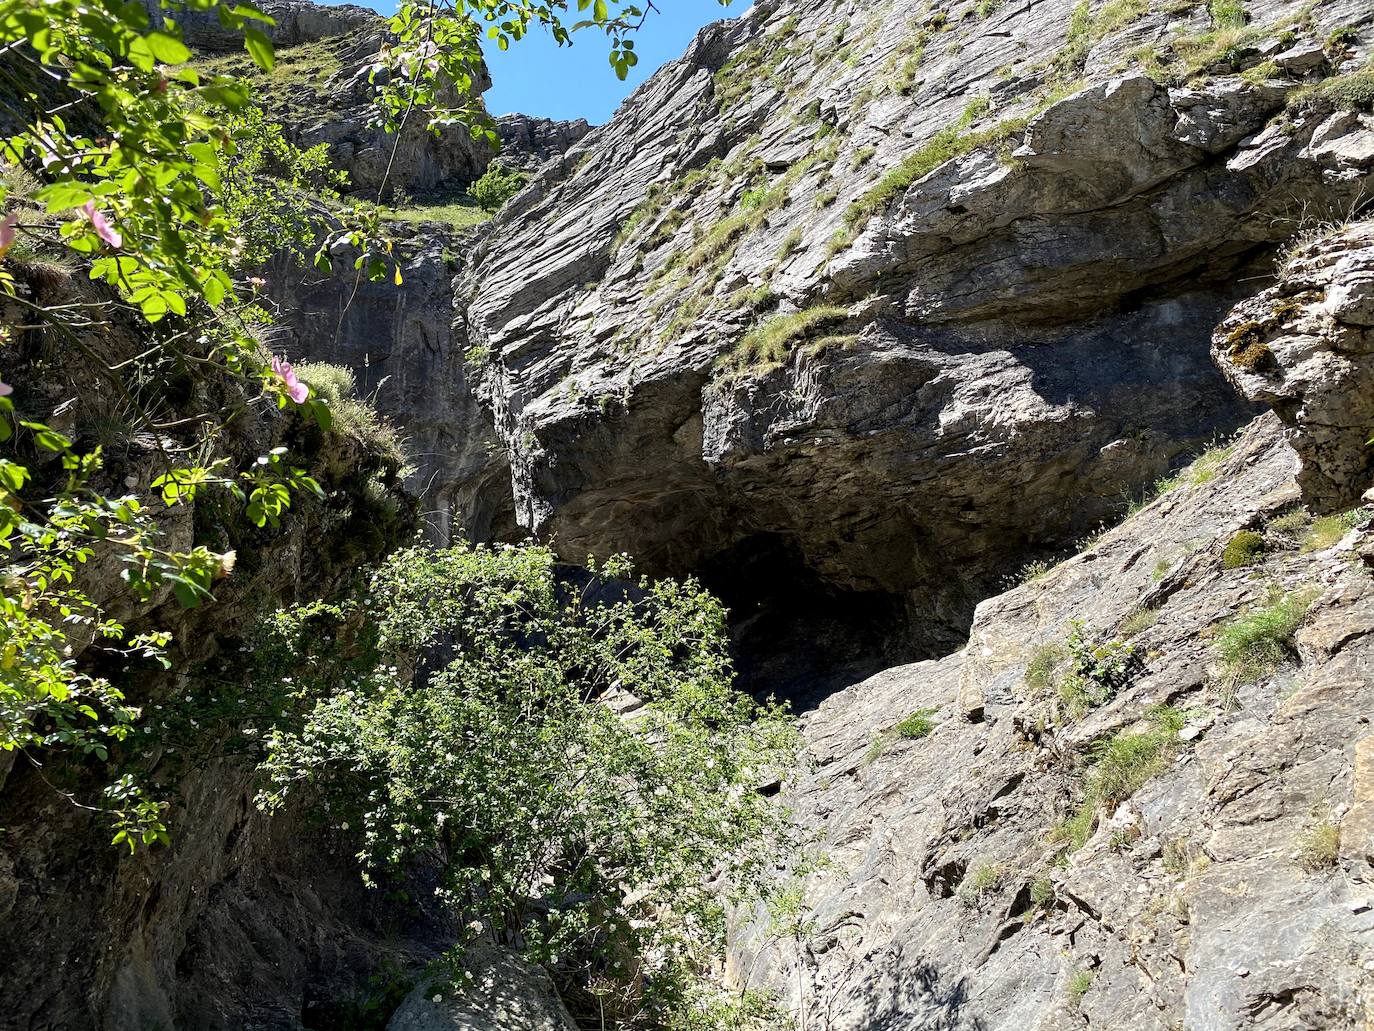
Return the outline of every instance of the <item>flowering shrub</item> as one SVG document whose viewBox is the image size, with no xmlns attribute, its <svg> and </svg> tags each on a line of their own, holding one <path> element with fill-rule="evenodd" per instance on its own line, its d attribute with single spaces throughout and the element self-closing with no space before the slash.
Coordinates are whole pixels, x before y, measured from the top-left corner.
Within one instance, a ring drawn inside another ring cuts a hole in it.
<svg viewBox="0 0 1374 1031">
<path fill-rule="evenodd" d="M 690 1014 L 722 1002 L 701 990 L 701 975 L 723 946 L 725 899 L 761 893 L 789 842 L 784 810 L 758 790 L 794 758 L 796 739 L 783 710 L 734 690 L 723 606 L 692 581 L 623 581 L 629 567 L 620 559 L 579 578 L 561 577 L 551 550 L 536 546 L 491 548 L 463 545 L 439 552 L 417 547 L 394 555 L 373 577 L 358 632 L 320 626 L 318 607 L 277 618 L 263 654 L 284 681 L 312 684 L 318 700 L 302 720 L 271 735 L 262 805 L 271 810 L 306 783 L 322 793 L 339 826 L 356 832 L 367 878 L 378 885 L 423 860 L 440 867 L 439 898 L 467 928 L 466 942 L 483 935 L 522 949 L 554 970 L 567 997 L 621 1027 L 710 1026 Z M 340 639 L 345 657 L 320 655 L 318 641 Z"/>
<path fill-rule="evenodd" d="M 78 573 L 95 558 L 118 555 L 134 597 L 149 602 L 165 587 L 185 606 L 209 601 L 214 580 L 232 574 L 234 553 L 168 549 L 158 529 L 155 504 L 177 505 L 212 487 L 239 504 L 253 524 L 274 526 L 299 492 L 319 493 L 318 483 L 280 455 L 224 455 L 222 430 L 249 410 L 266 419 L 273 406 L 332 430 L 332 413 L 284 360 L 266 355 L 252 330 L 265 312 L 237 295 L 266 285 L 243 272 L 283 246 L 304 247 L 322 272 L 346 254 L 358 276 L 403 282 L 376 209 L 357 206 L 324 224 L 301 199 L 303 189 L 327 195 L 340 183 L 321 148 L 298 151 L 253 108 L 249 84 L 194 68 L 177 23 L 184 11 L 214 12 L 223 29 L 240 32 L 252 61 L 269 72 L 275 63 L 268 17 L 248 2 L 165 0 L 159 13 L 125 0 L 0 0 L 0 83 L 7 136 L 0 137 L 0 362 L 0 443 L 11 441 L 13 455 L 0 461 L 0 688 L 0 752 L 22 751 L 40 765 L 38 750 L 67 749 L 105 761 L 139 715 L 108 680 L 85 673 L 77 664 L 90 649 L 160 661 L 166 634 L 130 635 L 82 590 Z M 482 29 L 504 49 L 535 21 L 568 42 L 565 2 L 403 0 L 375 68 L 379 121 L 396 131 L 416 112 L 434 129 L 461 121 L 477 136 L 492 136 L 473 86 Z M 39 420 L 42 394 L 14 376 L 19 354 L 35 339 L 61 341 L 66 361 L 117 401 L 133 432 L 156 443 L 154 474 L 116 497 L 97 489 L 105 457 Z M 99 806 L 113 818 L 116 842 L 133 846 L 164 838 L 160 804 L 144 799 L 130 777 L 119 775 Z M 20 255 L 56 255 L 64 272 L 83 270 L 105 287 L 100 294 L 46 301 L 25 277 Z M 223 411 L 161 411 L 146 403 L 148 389 L 170 373 L 217 387 L 192 394 L 243 399 Z M 608 34 L 618 75 L 632 64 L 633 45 L 624 39 L 643 15 L 632 5 L 591 0 L 585 24 Z M 143 353 L 111 355 L 94 347 L 132 314 L 143 321 Z"/>
</svg>

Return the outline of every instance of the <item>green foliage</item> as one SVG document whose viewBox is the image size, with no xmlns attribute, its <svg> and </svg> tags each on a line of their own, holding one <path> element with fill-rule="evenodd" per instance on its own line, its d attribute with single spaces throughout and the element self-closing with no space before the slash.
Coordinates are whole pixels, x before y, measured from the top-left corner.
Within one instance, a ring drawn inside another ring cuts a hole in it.
<svg viewBox="0 0 1374 1031">
<path fill-rule="evenodd" d="M 1108 0 L 1094 16 L 1088 0 L 1082 0 L 1071 13 L 1063 49 L 1055 56 L 1052 63 L 1056 76 L 1061 82 L 1070 80 L 1081 74 L 1089 53 L 1098 42 L 1144 16 L 1149 10 L 1148 0 Z"/>
<path fill-rule="evenodd" d="M 536 546 L 486 548 L 463 544 L 440 552 L 416 547 L 396 554 L 373 576 L 364 601 L 367 640 L 347 644 L 361 660 L 359 673 L 309 662 L 291 673 L 319 699 L 298 726 L 278 729 L 264 767 L 272 784 L 260 800 L 270 810 L 308 783 L 329 802 L 330 812 L 357 829 L 367 878 L 380 885 L 418 861 L 438 864 L 438 896 L 472 937 L 487 933 L 587 979 L 598 956 L 626 955 L 625 981 L 641 978 L 644 993 L 618 1026 L 660 1026 L 690 1012 L 705 968 L 724 944 L 723 900 L 757 895 L 787 845 L 785 813 L 755 788 L 794 759 L 796 737 L 783 710 L 733 690 L 725 609 L 694 582 L 642 580 L 622 588 L 629 566 L 617 559 L 578 582 L 560 581 L 553 551 Z"/>
<path fill-rule="evenodd" d="M 832 306 L 818 306 L 790 314 L 777 315 L 754 327 L 741 339 L 725 363 L 737 369 L 782 363 L 798 344 L 816 335 L 817 331 L 842 323 L 848 316 L 848 309 Z"/>
<path fill-rule="evenodd" d="M 1091 970 L 1081 970 L 1074 973 L 1066 985 L 1066 990 L 1072 1000 L 1079 1001 L 1084 997 L 1091 987 L 1095 979 L 1095 973 Z"/>
<path fill-rule="evenodd" d="M 1368 522 L 1371 514 L 1367 508 L 1358 508 L 1345 512 L 1313 519 L 1302 541 L 1300 549 L 1304 554 L 1327 549 L 1340 542 L 1351 530 L 1361 526 Z"/>
<path fill-rule="evenodd" d="M 309 385 L 312 395 L 320 397 L 331 405 L 337 405 L 340 401 L 353 395 L 355 388 L 355 380 L 353 372 L 346 367 L 327 363 L 306 363 L 297 367 L 296 371 L 300 378 Z"/>
<path fill-rule="evenodd" d="M 1265 549 L 1265 540 L 1262 534 L 1252 530 L 1240 530 L 1232 537 L 1223 550 L 1222 563 L 1224 569 L 1235 569 L 1252 565 L 1261 560 Z"/>
<path fill-rule="evenodd" d="M 1215 644 L 1226 675 L 1237 683 L 1249 683 L 1268 675 L 1282 664 L 1296 657 L 1294 634 L 1304 620 L 1315 594 L 1310 590 L 1280 595 L 1266 604 L 1250 608 L 1226 624 L 1216 635 Z"/>
<path fill-rule="evenodd" d="M 1295 857 L 1300 867 L 1308 873 L 1319 873 L 1333 868 L 1338 864 L 1340 848 L 1340 826 L 1329 820 L 1322 820 L 1304 831 L 1298 838 Z"/>
<path fill-rule="evenodd" d="M 1053 689 L 1065 713 L 1072 719 L 1082 719 L 1091 709 L 1108 701 L 1129 682 L 1137 662 L 1136 647 L 1122 640 L 1093 641 L 1083 621 L 1071 620 L 1069 633 L 1063 645 L 1052 642 L 1038 648 L 1028 664 L 1024 679 L 1029 688 L 1042 693 Z"/>
<path fill-rule="evenodd" d="M 322 143 L 302 151 L 285 138 L 281 125 L 268 121 L 259 108 L 250 107 L 228 119 L 226 127 L 233 137 L 234 151 L 220 156 L 218 194 L 236 242 L 237 258 L 244 266 L 261 265 L 284 247 L 294 244 L 304 247 L 313 241 L 319 229 L 318 214 L 301 201 L 304 194 L 333 199 L 346 183 L 346 176 L 331 167 L 327 145 Z"/>
<path fill-rule="evenodd" d="M 1000 887 L 1004 876 L 1002 867 L 995 863 L 983 863 L 966 874 L 956 893 L 960 901 L 969 906 L 977 906 Z"/>
<path fill-rule="evenodd" d="M 1048 877 L 1038 877 L 1030 884 L 1030 899 L 1033 906 L 1042 909 L 1050 909 L 1058 898 L 1053 883 Z"/>
<path fill-rule="evenodd" d="M 493 162 L 478 180 L 471 185 L 469 192 L 471 196 L 484 211 L 495 212 L 524 187 L 528 177 L 522 172 L 506 169 L 498 163 Z"/>
<path fill-rule="evenodd" d="M 193 0 L 153 12 L 123 0 L 0 0 L 7 136 L 0 141 L 1 295 L 7 315 L 0 341 L 19 333 L 60 341 L 76 374 L 97 378 L 127 434 L 152 441 L 151 484 L 165 506 L 188 503 L 199 494 L 233 502 L 254 526 L 276 527 L 296 496 L 320 494 L 319 483 L 275 449 L 263 456 L 225 455 L 225 426 L 250 410 L 267 423 L 273 407 L 328 434 L 343 411 L 311 397 L 288 363 L 265 352 L 252 330 L 266 320 L 263 309 L 238 297 L 267 285 L 242 273 L 283 246 L 312 247 L 316 269 L 332 271 L 335 252 L 348 252 L 358 275 L 403 281 L 376 209 L 355 206 L 315 225 L 310 193 L 327 197 L 341 184 L 321 148 L 297 149 L 251 104 L 254 86 L 279 68 L 265 15 L 250 4 Z M 78 572 L 94 559 L 122 563 L 132 599 L 149 609 L 169 594 L 186 607 L 213 601 L 212 584 L 232 571 L 235 554 L 198 546 L 173 551 L 160 536 L 156 511 L 137 497 L 101 491 L 104 457 L 23 413 L 46 399 L 19 382 L 0 395 L 0 441 L 14 439 L 15 458 L 0 460 L 0 545 L 8 554 L 0 597 L 0 749 L 24 749 L 36 763 L 70 753 L 113 764 L 101 809 L 115 823 L 115 842 L 133 847 L 165 839 L 161 804 L 145 799 L 111 747 L 128 736 L 138 713 L 111 682 L 86 670 L 165 662 L 166 632 L 131 633 L 78 587 Z M 567 28 L 562 2 L 519 4 L 482 0 L 462 8 L 403 0 L 372 72 L 382 124 L 396 132 L 416 113 L 434 130 L 461 122 L 477 137 L 495 141 L 473 85 L 481 66 L 480 25 L 503 50 L 535 21 L 564 44 L 579 25 L 602 31 L 611 42 L 611 64 L 622 78 L 634 63 L 631 32 L 644 11 L 618 0 L 591 0 L 585 19 Z M 183 8 L 241 36 L 248 59 L 260 72 L 253 84 L 192 60 L 179 28 Z M 79 298 L 35 293 L 23 277 L 80 267 L 100 285 Z M 148 343 L 143 354 L 112 356 L 91 345 L 92 327 L 131 325 Z M 145 405 L 148 386 L 169 374 L 191 386 L 196 406 L 173 413 Z M 281 425 L 250 429 L 279 440 Z M 302 65 L 316 48 L 301 48 Z"/>
<path fill-rule="evenodd" d="M 1221 30 L 1242 28 L 1249 19 L 1241 0 L 1210 0 L 1208 8 L 1214 27 Z"/>
<path fill-rule="evenodd" d="M 1149 729 L 1138 731 L 1122 731 L 1095 745 L 1090 752 L 1090 766 L 1085 781 L 1084 797 L 1073 815 L 1056 830 L 1055 838 L 1066 843 L 1072 850 L 1081 847 L 1091 835 L 1099 815 L 1107 815 L 1167 766 L 1179 746 L 1178 733 L 1187 721 L 1184 712 L 1167 706 L 1155 706 L 1146 713 Z"/>
<path fill-rule="evenodd" d="M 409 223 L 423 223 L 432 222 L 445 223 L 459 229 L 482 224 L 489 220 L 492 212 L 479 205 L 463 200 L 445 203 L 421 204 L 391 209 L 386 212 L 386 218 Z"/>
<path fill-rule="evenodd" d="M 903 739 L 916 740 L 928 736 L 934 728 L 934 722 L 929 718 L 939 710 L 935 708 L 928 707 L 920 709 L 908 716 L 895 726 L 894 730 L 897 736 Z"/>
<path fill-rule="evenodd" d="M 800 228 L 793 228 L 788 234 L 780 245 L 776 256 L 778 261 L 784 261 L 801 248 L 802 234 Z"/>
</svg>

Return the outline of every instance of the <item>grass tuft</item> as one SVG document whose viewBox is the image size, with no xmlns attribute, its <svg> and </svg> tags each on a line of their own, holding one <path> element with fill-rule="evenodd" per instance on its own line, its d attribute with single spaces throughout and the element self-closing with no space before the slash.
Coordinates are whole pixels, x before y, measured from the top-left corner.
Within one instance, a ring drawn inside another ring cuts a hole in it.
<svg viewBox="0 0 1374 1031">
<path fill-rule="evenodd" d="M 1272 672 L 1284 663 L 1296 657 L 1294 639 L 1296 631 L 1303 621 L 1315 595 L 1313 590 L 1284 594 L 1266 605 L 1255 607 L 1237 616 L 1217 633 L 1215 644 L 1226 674 L 1235 683 L 1252 683 Z"/>
<path fill-rule="evenodd" d="M 1339 860 L 1340 830 L 1338 825 L 1327 819 L 1303 832 L 1298 838 L 1295 856 L 1299 866 L 1308 873 L 1317 873 L 1334 868 Z"/>
<path fill-rule="evenodd" d="M 1152 778 L 1166 768 L 1179 746 L 1178 733 L 1186 723 L 1186 713 L 1169 706 L 1154 706 L 1146 713 L 1146 720 L 1152 725 L 1144 731 L 1122 731 L 1095 746 L 1090 752 L 1092 763 L 1086 778 L 1083 800 L 1070 818 L 1057 828 L 1052 837 L 1067 844 L 1071 850 L 1082 846 L 1091 835 L 1103 810 L 1107 815 Z"/>
<path fill-rule="evenodd" d="M 816 331 L 830 327 L 842 322 L 849 316 L 846 308 L 832 306 L 818 306 L 787 315 L 777 315 L 758 325 L 745 334 L 733 351 L 723 360 L 724 364 L 736 370 L 783 363 L 798 343 L 817 335 Z"/>
</svg>

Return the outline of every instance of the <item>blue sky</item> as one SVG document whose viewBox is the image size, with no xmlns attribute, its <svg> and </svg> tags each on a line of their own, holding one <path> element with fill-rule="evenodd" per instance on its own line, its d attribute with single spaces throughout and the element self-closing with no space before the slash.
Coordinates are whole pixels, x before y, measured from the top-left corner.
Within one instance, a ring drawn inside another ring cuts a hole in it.
<svg viewBox="0 0 1374 1031">
<path fill-rule="evenodd" d="M 609 41 L 601 34 L 590 31 L 575 34 L 573 46 L 559 48 L 544 31 L 538 29 L 503 53 L 489 45 L 487 58 L 494 86 L 485 95 L 486 106 L 493 115 L 517 112 L 560 119 L 585 118 L 596 125 L 607 121 L 622 99 L 664 63 L 681 55 L 698 29 L 711 22 L 742 14 L 751 0 L 734 0 L 727 9 L 716 0 L 656 0 L 660 10 L 651 12 L 634 42 L 640 61 L 623 83 L 617 79 L 608 61 Z M 395 0 L 363 0 L 364 4 L 387 14 L 395 11 Z"/>
</svg>

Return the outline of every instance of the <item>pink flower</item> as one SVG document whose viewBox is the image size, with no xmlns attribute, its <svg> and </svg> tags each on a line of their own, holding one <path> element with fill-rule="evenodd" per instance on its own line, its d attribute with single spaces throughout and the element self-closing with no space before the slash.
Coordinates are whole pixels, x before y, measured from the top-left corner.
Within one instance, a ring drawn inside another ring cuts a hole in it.
<svg viewBox="0 0 1374 1031">
<path fill-rule="evenodd" d="M 89 200 L 79 209 L 89 222 L 99 237 L 112 247 L 117 249 L 122 247 L 122 235 L 116 230 L 112 226 L 103 214 L 96 209 L 94 200 Z"/>
<path fill-rule="evenodd" d="M 18 217 L 17 213 L 12 212 L 0 220 L 0 256 L 4 255 L 16 241 Z"/>
<path fill-rule="evenodd" d="M 13 387 L 6 383 L 0 380 L 0 397 L 10 396 L 13 392 Z"/>
<path fill-rule="evenodd" d="M 245 282 L 255 290 L 260 290 L 266 287 L 266 281 L 259 277 L 248 277 Z"/>
<path fill-rule="evenodd" d="M 300 404 L 305 402 L 309 395 L 309 387 L 300 381 L 291 364 L 283 358 L 274 356 L 271 361 L 271 369 L 282 381 L 286 388 L 287 395 L 296 403 Z"/>
</svg>

